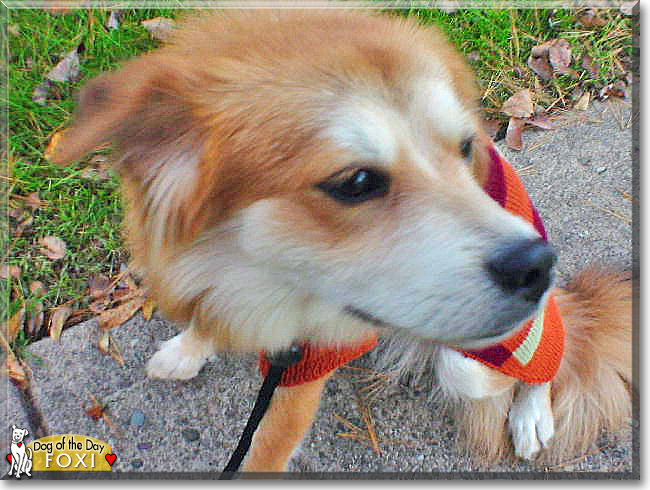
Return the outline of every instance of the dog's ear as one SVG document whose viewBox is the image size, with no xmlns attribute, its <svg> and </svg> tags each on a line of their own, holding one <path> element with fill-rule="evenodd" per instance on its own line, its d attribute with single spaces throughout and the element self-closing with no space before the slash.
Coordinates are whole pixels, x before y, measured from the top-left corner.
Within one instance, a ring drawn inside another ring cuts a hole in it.
<svg viewBox="0 0 650 490">
<path fill-rule="evenodd" d="M 15 431 L 16 430 L 16 426 L 14 425 L 12 425 L 12 431 Z"/>
<path fill-rule="evenodd" d="M 111 144 L 117 152 L 116 162 L 129 166 L 141 156 L 151 157 L 153 153 L 164 152 L 184 138 L 192 126 L 189 106 L 182 98 L 181 84 L 187 83 L 178 67 L 172 66 L 168 60 L 156 54 L 150 54 L 130 61 L 120 70 L 98 76 L 82 89 L 73 117 L 73 123 L 59 135 L 58 141 L 53 140 L 47 153 L 47 158 L 55 164 L 64 165 L 82 158 L 85 154 Z"/>
<path fill-rule="evenodd" d="M 479 130 L 472 143 L 472 172 L 481 187 L 484 188 L 486 183 L 487 178 L 492 160 L 491 151 L 493 144 L 492 140 L 483 130 Z"/>
</svg>

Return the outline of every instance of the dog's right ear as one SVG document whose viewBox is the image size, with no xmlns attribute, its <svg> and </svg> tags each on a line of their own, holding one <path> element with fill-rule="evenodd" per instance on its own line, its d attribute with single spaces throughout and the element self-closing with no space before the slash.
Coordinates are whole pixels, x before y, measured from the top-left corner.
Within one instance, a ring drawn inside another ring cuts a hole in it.
<svg viewBox="0 0 650 490">
<path fill-rule="evenodd" d="M 101 75 L 91 81 L 82 89 L 73 117 L 73 123 L 50 143 L 46 157 L 55 164 L 66 165 L 82 158 L 85 154 L 111 144 L 118 153 L 116 160 L 122 167 L 145 156 L 167 149 L 185 137 L 192 126 L 189 105 L 183 100 L 181 86 L 186 83 L 179 67 L 163 57 L 154 53 L 134 59 L 118 71 Z"/>
</svg>

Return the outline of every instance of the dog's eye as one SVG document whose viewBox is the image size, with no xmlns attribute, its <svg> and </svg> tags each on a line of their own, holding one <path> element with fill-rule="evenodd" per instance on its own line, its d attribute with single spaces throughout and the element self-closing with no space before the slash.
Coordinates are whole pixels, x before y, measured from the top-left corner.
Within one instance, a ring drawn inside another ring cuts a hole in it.
<svg viewBox="0 0 650 490">
<path fill-rule="evenodd" d="M 470 157 L 472 152 L 472 149 L 473 137 L 469 137 L 461 142 L 460 146 L 460 150 L 462 157 L 466 159 Z"/>
<path fill-rule="evenodd" d="M 368 200 L 385 196 L 388 192 L 389 186 L 389 178 L 387 174 L 380 170 L 368 168 L 348 168 L 336 173 L 324 181 L 316 185 L 316 187 L 335 199 L 345 204 L 354 205 Z"/>
</svg>

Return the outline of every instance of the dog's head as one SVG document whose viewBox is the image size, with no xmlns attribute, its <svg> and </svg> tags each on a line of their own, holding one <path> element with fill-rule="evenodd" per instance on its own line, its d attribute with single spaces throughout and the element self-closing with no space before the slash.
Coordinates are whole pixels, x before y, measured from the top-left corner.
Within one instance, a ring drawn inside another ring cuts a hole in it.
<svg viewBox="0 0 650 490">
<path fill-rule="evenodd" d="M 28 434 L 29 433 L 27 429 L 22 429 L 18 428 L 14 425 L 12 425 L 12 442 L 15 443 L 19 443 L 23 441 L 24 439 Z"/>
<path fill-rule="evenodd" d="M 244 337 L 251 347 L 274 347 L 298 338 L 346 341 L 363 334 L 370 323 L 407 329 L 424 337 L 462 347 L 475 347 L 499 340 L 533 312 L 548 286 L 552 259 L 531 225 L 502 209 L 481 188 L 487 165 L 487 140 L 478 127 L 473 78 L 465 63 L 431 27 L 421 28 L 408 21 L 348 12 L 257 11 L 204 16 L 187 22 L 170 46 L 128 62 L 121 70 L 95 79 L 83 90 L 73 122 L 52 154 L 53 161 L 67 163 L 107 142 L 115 146 L 115 164 L 125 183 L 131 213 L 128 223 L 135 254 L 168 312 L 188 311 L 184 320 L 207 318 L 214 312 L 231 329 L 227 338 Z"/>
</svg>

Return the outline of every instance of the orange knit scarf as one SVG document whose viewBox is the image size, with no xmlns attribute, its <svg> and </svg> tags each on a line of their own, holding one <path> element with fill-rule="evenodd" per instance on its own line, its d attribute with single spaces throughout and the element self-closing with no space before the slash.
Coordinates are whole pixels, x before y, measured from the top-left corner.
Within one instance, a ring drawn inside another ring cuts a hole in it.
<svg viewBox="0 0 650 490">
<path fill-rule="evenodd" d="M 544 309 L 540 309 L 536 317 L 525 323 L 521 329 L 508 339 L 496 345 L 480 350 L 465 351 L 459 350 L 463 354 L 507 375 L 515 377 L 527 383 L 541 383 L 550 381 L 556 374 L 563 354 L 564 332 L 561 318 L 553 296 L 549 295 Z M 485 191 L 504 208 L 525 219 L 533 225 L 543 239 L 547 239 L 546 233 L 540 218 L 529 198 L 522 183 L 512 167 L 492 146 L 490 150 L 491 160 Z M 293 386 L 318 379 L 334 369 L 362 355 L 376 346 L 377 338 L 373 336 L 356 345 L 326 348 L 307 343 L 303 344 L 303 359 L 285 371 L 281 382 L 281 386 Z M 264 352 L 260 352 L 260 371 L 265 377 L 268 372 L 270 365 Z"/>
</svg>

